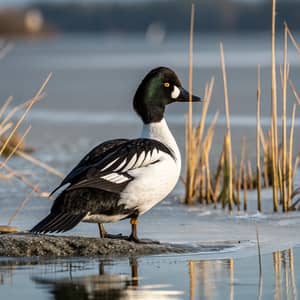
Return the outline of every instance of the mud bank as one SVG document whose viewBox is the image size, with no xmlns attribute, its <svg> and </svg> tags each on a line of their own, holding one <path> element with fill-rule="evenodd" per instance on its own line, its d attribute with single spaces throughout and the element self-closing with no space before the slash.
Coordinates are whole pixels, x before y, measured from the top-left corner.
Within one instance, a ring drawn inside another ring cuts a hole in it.
<svg viewBox="0 0 300 300">
<path fill-rule="evenodd" d="M 32 256 L 51 257 L 75 257 L 84 256 L 88 257 L 95 256 L 117 256 L 142 255 L 172 253 L 204 252 L 217 251 L 222 251 L 235 245 L 235 243 L 220 243 L 203 245 L 165 244 L 138 244 L 124 240 L 112 239 L 103 239 L 87 237 L 71 236 L 56 236 L 42 235 L 20 234 L 6 234 L 1 236 L 0 237 L 0 256 L 11 257 L 28 257 Z"/>
</svg>

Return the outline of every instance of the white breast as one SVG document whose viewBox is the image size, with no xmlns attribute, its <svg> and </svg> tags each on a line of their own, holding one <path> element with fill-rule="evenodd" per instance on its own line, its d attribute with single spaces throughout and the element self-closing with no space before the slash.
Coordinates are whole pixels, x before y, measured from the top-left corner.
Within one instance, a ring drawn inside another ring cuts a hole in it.
<svg viewBox="0 0 300 300">
<path fill-rule="evenodd" d="M 141 137 L 146 138 L 154 139 L 158 140 L 167 146 L 173 151 L 176 160 L 164 152 L 160 151 L 159 156 L 159 162 L 148 166 L 144 168 L 140 168 L 127 172 L 135 178 L 126 188 L 121 194 L 120 204 L 124 204 L 126 208 L 138 208 L 140 214 L 144 213 L 166 197 L 174 188 L 180 176 L 181 164 L 181 158 L 179 150 L 175 140 L 170 131 L 164 118 L 161 122 L 146 124 L 144 126 Z"/>
</svg>

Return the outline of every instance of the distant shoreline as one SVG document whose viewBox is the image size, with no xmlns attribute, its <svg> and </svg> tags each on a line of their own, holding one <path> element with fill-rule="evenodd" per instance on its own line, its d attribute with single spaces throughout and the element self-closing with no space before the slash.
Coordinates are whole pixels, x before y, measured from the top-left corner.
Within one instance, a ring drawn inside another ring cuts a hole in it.
<svg viewBox="0 0 300 300">
<path fill-rule="evenodd" d="M 270 30 L 271 18 L 271 1 L 253 4 L 229 1 L 230 0 L 190 1 L 185 1 L 176 0 L 172 1 L 157 2 L 155 1 L 129 4 L 111 3 L 87 3 L 83 4 L 73 3 L 35 3 L 29 7 L 40 10 L 46 23 L 63 32 L 146 32 L 152 24 L 158 24 L 161 28 L 167 32 L 189 32 L 190 12 L 191 2 L 195 2 L 196 12 L 195 32 L 232 32 L 263 31 Z M 291 30 L 300 29 L 299 15 L 300 9 L 300 2 L 278 2 L 277 7 L 277 25 L 278 29 L 282 29 L 284 21 L 287 21 Z"/>
</svg>

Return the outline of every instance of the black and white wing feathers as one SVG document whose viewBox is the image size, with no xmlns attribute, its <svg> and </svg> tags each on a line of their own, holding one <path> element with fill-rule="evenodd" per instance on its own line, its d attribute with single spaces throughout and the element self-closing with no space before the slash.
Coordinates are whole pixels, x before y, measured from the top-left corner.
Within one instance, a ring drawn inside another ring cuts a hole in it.
<svg viewBox="0 0 300 300">
<path fill-rule="evenodd" d="M 95 147 L 87 154 L 83 158 L 69 173 L 64 179 L 58 187 L 53 190 L 50 196 L 56 192 L 60 188 L 67 184 L 72 184 L 78 181 L 82 180 L 82 174 L 86 173 L 93 165 L 100 161 L 105 157 L 111 152 L 112 152 L 121 145 L 129 141 L 128 139 L 113 139 L 115 140 L 110 140 L 102 143 Z"/>
<path fill-rule="evenodd" d="M 130 140 L 109 152 L 100 160 L 91 166 L 89 168 L 80 181 L 70 185 L 65 191 L 69 191 L 80 188 L 94 188 L 115 193 L 120 193 L 127 185 L 130 181 L 134 179 L 130 174 L 129 171 L 139 168 L 143 168 L 160 161 L 162 152 L 168 154 L 174 159 L 175 159 L 174 155 L 170 149 L 159 141 L 150 139 L 141 139 Z"/>
<path fill-rule="evenodd" d="M 70 173 L 64 180 L 61 185 L 62 186 L 66 183 L 70 183 L 69 187 L 63 190 L 54 201 L 50 214 L 31 229 L 31 232 L 37 233 L 60 232 L 69 230 L 78 224 L 88 213 L 109 215 L 116 214 L 122 214 L 126 216 L 133 215 L 136 211 L 136 207 L 126 208 L 123 204 L 119 204 L 120 194 L 129 183 L 134 179 L 131 170 L 147 167 L 152 164 L 158 163 L 162 158 L 164 153 L 171 156 L 175 160 L 173 152 L 166 146 L 158 141 L 149 139 L 136 139 L 134 140 L 126 140 L 110 141 L 100 145 L 92 150 Z"/>
</svg>

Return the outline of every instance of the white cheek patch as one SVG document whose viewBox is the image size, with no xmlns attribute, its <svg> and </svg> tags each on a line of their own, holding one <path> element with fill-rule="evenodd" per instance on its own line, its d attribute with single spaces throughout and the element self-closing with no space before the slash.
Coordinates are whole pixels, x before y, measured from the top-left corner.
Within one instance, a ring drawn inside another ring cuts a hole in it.
<svg viewBox="0 0 300 300">
<path fill-rule="evenodd" d="M 174 85 L 173 92 L 172 90 L 171 97 L 174 99 L 178 98 L 179 94 L 180 96 L 180 91 L 178 87 Z"/>
</svg>

